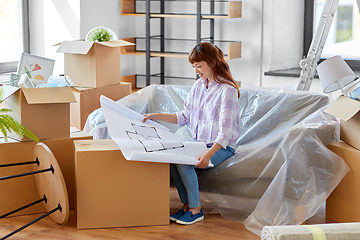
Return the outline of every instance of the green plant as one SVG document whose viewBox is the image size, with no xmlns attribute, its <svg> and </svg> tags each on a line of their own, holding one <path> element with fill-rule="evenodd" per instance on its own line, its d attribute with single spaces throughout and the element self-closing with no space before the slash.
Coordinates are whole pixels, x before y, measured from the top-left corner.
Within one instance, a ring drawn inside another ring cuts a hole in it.
<svg viewBox="0 0 360 240">
<path fill-rule="evenodd" d="M 0 110 L 0 130 L 4 136 L 6 142 L 7 142 L 8 132 L 14 131 L 15 133 L 21 137 L 25 136 L 36 142 L 39 142 L 39 139 L 29 130 L 25 127 L 23 126 L 12 117 L 7 114 L 7 113 L 12 111 L 11 109 L 3 108 L 1 109 Z M 1 86 L 0 91 L 0 104 L 3 102 L 2 97 L 3 99 L 4 90 Z"/>
<path fill-rule="evenodd" d="M 95 42 L 99 42 L 110 41 L 112 39 L 112 35 L 108 30 L 103 27 L 100 27 L 91 32 L 88 38 L 88 40 Z"/>
</svg>

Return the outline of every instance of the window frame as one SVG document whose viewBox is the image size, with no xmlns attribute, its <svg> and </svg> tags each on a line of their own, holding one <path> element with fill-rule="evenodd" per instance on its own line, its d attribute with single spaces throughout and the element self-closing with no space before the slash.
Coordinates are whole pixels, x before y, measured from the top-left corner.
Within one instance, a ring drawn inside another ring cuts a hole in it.
<svg viewBox="0 0 360 240">
<path fill-rule="evenodd" d="M 304 10 L 304 32 L 303 53 L 303 58 L 306 58 L 310 47 L 313 36 L 314 24 L 314 0 L 304 0 L 304 5 L 305 3 Z M 358 60 L 354 60 L 344 59 L 349 66 L 355 71 L 360 71 L 360 59 Z M 321 58 L 318 64 L 323 61 L 327 59 L 325 58 Z"/>
<path fill-rule="evenodd" d="M 20 28 L 21 44 L 21 51 L 23 52 L 30 53 L 30 49 L 29 18 L 29 0 L 18 0 L 19 5 L 20 7 L 19 11 L 21 16 L 20 22 L 21 30 Z M 0 73 L 4 73 L 15 72 L 17 71 L 18 63 L 20 61 L 10 61 L 6 62 L 0 62 Z M 19 57 L 20 59 L 20 54 Z"/>
</svg>

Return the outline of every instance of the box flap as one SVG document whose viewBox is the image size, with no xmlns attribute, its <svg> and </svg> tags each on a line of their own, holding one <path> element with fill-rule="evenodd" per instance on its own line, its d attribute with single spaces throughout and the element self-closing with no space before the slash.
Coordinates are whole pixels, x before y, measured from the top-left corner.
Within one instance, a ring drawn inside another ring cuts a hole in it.
<svg viewBox="0 0 360 240">
<path fill-rule="evenodd" d="M 344 96 L 341 96 L 337 99 L 327 107 L 324 111 L 337 117 L 345 121 L 347 121 L 355 115 L 360 109 L 360 102 Z"/>
<path fill-rule="evenodd" d="M 121 40 L 117 40 L 115 41 L 111 41 L 101 42 L 97 42 L 97 44 L 99 44 L 110 47 L 116 47 L 127 46 L 134 45 L 136 44 L 127 41 Z"/>
<path fill-rule="evenodd" d="M 71 103 L 76 102 L 76 100 L 71 88 L 67 87 L 55 87 L 51 88 L 22 88 L 22 90 L 26 99 L 28 104 L 33 104 L 54 103 Z"/>
<path fill-rule="evenodd" d="M 78 88 L 77 87 L 69 86 L 73 92 L 87 95 L 88 94 L 84 92 Z"/>
<path fill-rule="evenodd" d="M 6 99 L 14 93 L 20 89 L 20 88 L 7 85 L 2 85 L 4 86 L 0 86 L 4 89 L 2 100 L 5 100 Z"/>
<path fill-rule="evenodd" d="M 56 52 L 66 53 L 79 54 L 87 54 L 91 48 L 93 46 L 94 42 L 88 41 L 66 41 L 62 42 Z"/>
<path fill-rule="evenodd" d="M 53 44 L 52 46 L 60 46 L 62 42 L 58 42 L 60 43 Z M 76 40 L 72 40 L 75 41 L 85 41 L 85 39 L 78 39 Z"/>
<path fill-rule="evenodd" d="M 76 150 L 77 151 L 101 151 L 116 150 L 120 150 L 117 144 L 111 139 L 97 139 L 93 140 L 75 140 L 74 143 Z"/>
</svg>

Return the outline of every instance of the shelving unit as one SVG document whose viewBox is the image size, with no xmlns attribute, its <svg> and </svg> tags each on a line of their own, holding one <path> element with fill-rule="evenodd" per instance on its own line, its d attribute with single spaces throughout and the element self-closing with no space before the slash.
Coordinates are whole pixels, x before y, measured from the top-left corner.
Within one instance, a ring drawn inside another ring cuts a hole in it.
<svg viewBox="0 0 360 240">
<path fill-rule="evenodd" d="M 122 81 L 129 81 L 133 83 L 133 86 L 136 86 L 136 76 L 146 76 L 146 85 L 150 85 L 151 81 L 150 80 L 151 77 L 160 77 L 160 83 L 165 84 L 165 78 L 180 78 L 178 77 L 164 76 L 165 65 L 164 58 L 167 57 L 187 58 L 189 52 L 171 52 L 165 50 L 165 41 L 170 41 L 174 40 L 181 41 L 194 41 L 194 43 L 199 43 L 203 40 L 207 40 L 213 43 L 215 42 L 214 35 L 214 19 L 241 18 L 242 10 L 242 1 L 206 0 L 179 0 L 185 2 L 196 2 L 196 13 L 192 14 L 184 13 L 165 13 L 165 2 L 173 2 L 176 0 L 121 0 L 121 15 L 126 16 L 140 16 L 145 17 L 146 23 L 146 36 L 144 37 L 130 38 L 122 39 L 136 44 L 132 46 L 121 47 L 121 53 L 125 55 L 142 55 L 146 57 L 146 75 L 141 75 L 127 76 L 122 78 Z M 165 19 L 170 17 L 187 18 L 196 18 L 196 39 L 183 39 L 165 38 Z M 226 59 L 233 59 L 241 57 L 241 42 L 231 41 L 215 41 L 218 42 L 226 42 L 228 46 L 227 53 L 225 56 Z M 155 36 L 151 36 L 150 31 L 150 20 L 154 18 L 160 19 L 160 35 Z M 160 57 L 160 72 L 156 74 L 150 74 L 150 57 Z M 209 37 L 203 38 L 201 36 L 201 25 L 202 20 L 206 20 L 210 21 L 209 27 L 210 31 Z M 215 14 L 215 3 L 228 3 L 228 14 Z M 156 51 L 151 49 L 151 40 L 156 40 L 160 41 L 160 50 Z M 206 14 L 202 14 L 202 2 L 208 2 L 210 7 L 210 13 Z M 145 12 L 138 12 L 136 9 L 136 2 L 145 2 Z M 151 2 L 155 2 L 160 3 L 158 12 L 151 12 Z M 145 39 L 145 49 L 137 49 L 137 41 Z"/>
<path fill-rule="evenodd" d="M 205 19 L 226 18 L 241 18 L 241 14 L 242 2 L 240 1 L 221 1 L 224 2 L 228 2 L 228 14 L 203 14 L 202 13 L 201 18 Z M 142 13 L 139 13 L 135 11 L 135 1 L 137 0 L 122 0 L 121 3 L 121 15 L 126 16 L 146 16 L 146 12 Z M 196 18 L 198 14 L 186 14 L 166 13 L 150 13 L 150 17 L 185 17 Z M 222 2 L 220 1 L 212 1 L 215 2 Z M 152 1 L 154 0 L 150 0 L 150 2 Z M 199 2 L 203 2 L 205 1 L 201 1 Z M 145 1 L 147 0 L 142 0 Z M 157 0 L 160 1 L 162 0 Z"/>
<path fill-rule="evenodd" d="M 143 56 L 147 55 L 145 50 L 136 50 L 136 42 L 136 38 L 125 38 L 121 40 L 124 40 L 130 42 L 135 44 L 135 45 L 121 47 L 121 54 L 126 55 L 139 55 Z M 241 56 L 241 42 L 228 42 L 228 54 L 226 54 L 225 59 L 229 60 L 232 59 L 240 58 Z M 150 54 L 151 57 L 180 57 L 187 58 L 189 53 L 187 52 L 182 53 L 166 52 L 157 52 L 151 51 Z"/>
</svg>

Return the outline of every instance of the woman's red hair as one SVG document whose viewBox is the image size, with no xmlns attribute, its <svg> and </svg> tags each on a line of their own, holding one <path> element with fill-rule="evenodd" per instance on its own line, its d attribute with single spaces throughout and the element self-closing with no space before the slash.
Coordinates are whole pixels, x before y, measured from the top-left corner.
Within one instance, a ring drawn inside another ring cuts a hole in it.
<svg viewBox="0 0 360 240">
<path fill-rule="evenodd" d="M 191 51 L 188 58 L 190 63 L 193 64 L 196 62 L 206 61 L 209 66 L 213 68 L 214 76 L 214 80 L 218 83 L 225 83 L 230 85 L 236 88 L 238 92 L 238 97 L 240 96 L 240 92 L 238 87 L 233 78 L 228 65 L 224 58 L 224 55 L 220 48 L 213 44 L 209 42 L 203 42 L 197 44 Z"/>
</svg>

